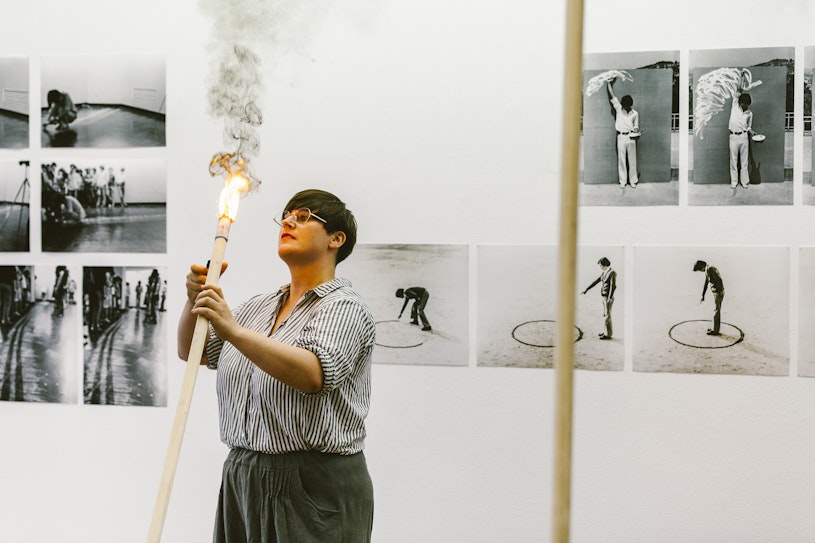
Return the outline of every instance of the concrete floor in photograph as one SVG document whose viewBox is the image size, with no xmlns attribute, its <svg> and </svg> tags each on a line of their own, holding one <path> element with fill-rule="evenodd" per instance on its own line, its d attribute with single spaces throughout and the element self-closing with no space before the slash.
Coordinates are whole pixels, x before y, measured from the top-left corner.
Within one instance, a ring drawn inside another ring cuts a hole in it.
<svg viewBox="0 0 815 543">
<path fill-rule="evenodd" d="M 166 352 L 167 336 L 164 323 L 164 312 L 157 312 L 157 324 L 146 323 L 147 313 L 145 309 L 130 308 L 121 314 L 100 333 L 91 333 L 85 342 L 83 390 L 84 404 L 159 406 L 166 406 Z"/>
<path fill-rule="evenodd" d="M 90 208 L 86 210 L 87 218 L 80 224 L 67 225 L 44 223 L 42 230 L 42 250 L 48 252 L 117 252 L 162 253 L 166 251 L 166 204 L 154 205 L 130 205 L 125 208 L 120 207 L 106 208 Z"/>
<path fill-rule="evenodd" d="M 0 347 L 0 400 L 11 401 L 63 403 L 77 403 L 78 361 L 77 338 L 79 311 L 77 305 L 66 304 L 63 316 L 56 316 L 52 302 L 40 301 L 35 303 L 10 326 L 3 326 Z"/>
<path fill-rule="evenodd" d="M 29 147 L 29 126 L 27 117 L 22 115 L 0 111 L 0 147 L 5 148 L 12 148 L 16 149 Z"/>
<path fill-rule="evenodd" d="M 29 208 L 28 204 L 0 204 L 0 252 L 25 252 L 29 250 Z"/>
<path fill-rule="evenodd" d="M 164 146 L 166 141 L 165 121 L 157 115 L 143 114 L 127 108 L 114 106 L 78 106 L 77 119 L 69 125 L 69 130 L 57 133 L 53 124 L 42 130 L 41 143 L 43 147 L 85 147 L 104 148 L 147 147 Z M 47 119 L 44 114 L 41 121 L 45 122 Z"/>
</svg>

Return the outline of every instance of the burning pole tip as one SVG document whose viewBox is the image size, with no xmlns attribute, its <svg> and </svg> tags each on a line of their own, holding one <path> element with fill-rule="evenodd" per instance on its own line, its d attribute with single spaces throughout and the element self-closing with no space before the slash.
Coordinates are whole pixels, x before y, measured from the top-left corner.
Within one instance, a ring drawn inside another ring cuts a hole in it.
<svg viewBox="0 0 815 543">
<path fill-rule="evenodd" d="M 235 221 L 240 200 L 245 195 L 259 187 L 260 181 L 252 176 L 248 168 L 248 160 L 236 153 L 220 153 L 213 156 L 209 168 L 210 174 L 214 176 L 219 175 L 225 178 L 225 185 L 221 192 L 219 202 L 219 219 L 216 237 L 227 238 L 231 223 Z"/>
</svg>

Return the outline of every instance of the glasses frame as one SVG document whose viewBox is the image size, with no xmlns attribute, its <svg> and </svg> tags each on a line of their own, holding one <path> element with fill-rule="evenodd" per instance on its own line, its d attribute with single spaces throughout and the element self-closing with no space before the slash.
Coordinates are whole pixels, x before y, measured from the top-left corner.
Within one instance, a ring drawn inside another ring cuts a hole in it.
<svg viewBox="0 0 815 543">
<path fill-rule="evenodd" d="M 306 224 L 311 218 L 315 218 L 325 224 L 327 224 L 326 220 L 312 212 L 309 208 L 302 207 L 291 211 L 286 210 L 281 213 L 279 218 L 275 217 L 273 219 L 275 223 L 282 227 L 284 222 L 290 217 L 293 217 L 294 222 L 297 224 Z M 305 220 L 301 221 L 297 219 L 296 212 L 306 211 L 309 214 Z"/>
</svg>

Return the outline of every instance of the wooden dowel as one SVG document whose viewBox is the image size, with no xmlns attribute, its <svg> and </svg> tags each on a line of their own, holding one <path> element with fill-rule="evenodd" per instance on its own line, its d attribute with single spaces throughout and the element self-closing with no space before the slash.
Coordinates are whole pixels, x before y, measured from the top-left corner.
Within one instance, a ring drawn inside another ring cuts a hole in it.
<svg viewBox="0 0 815 543">
<path fill-rule="evenodd" d="M 577 232 L 578 200 L 578 169 L 580 138 L 580 119 L 582 100 L 582 78 L 583 0 L 567 0 L 566 20 L 564 98 L 562 137 L 562 172 L 560 216 L 558 309 L 555 372 L 556 383 L 555 414 L 552 539 L 554 543 L 568 543 L 570 530 L 573 391 Z"/>
<path fill-rule="evenodd" d="M 158 543 L 161 538 L 186 425 L 188 417 L 197 375 L 207 338 L 209 323 L 207 319 L 199 315 L 196 320 L 192 341 L 171 434 L 147 540 L 150 543 Z M 215 240 L 212 257 L 209 264 L 205 284 L 210 285 L 217 285 L 220 276 L 227 240 L 228 224 L 229 219 L 222 218 L 219 222 L 218 235 Z"/>
</svg>

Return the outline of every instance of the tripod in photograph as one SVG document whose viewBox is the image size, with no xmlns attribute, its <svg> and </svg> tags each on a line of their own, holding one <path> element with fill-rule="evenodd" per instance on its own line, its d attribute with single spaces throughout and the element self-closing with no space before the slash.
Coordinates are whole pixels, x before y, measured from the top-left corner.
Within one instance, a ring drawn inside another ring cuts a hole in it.
<svg viewBox="0 0 815 543">
<path fill-rule="evenodd" d="M 29 223 L 27 216 L 24 212 L 29 205 L 30 193 L 29 173 L 30 161 L 20 161 L 19 165 L 24 166 L 25 170 L 24 178 L 20 185 L 12 202 L 5 215 L 0 223 L 0 238 L 2 238 L 5 231 L 6 225 L 13 209 L 19 208 L 18 219 L 13 240 L 14 249 L 18 249 L 27 250 L 27 243 L 29 235 Z M 23 247 L 20 246 L 21 232 L 24 228 L 24 240 Z M 24 215 L 26 215 L 24 224 Z"/>
</svg>

